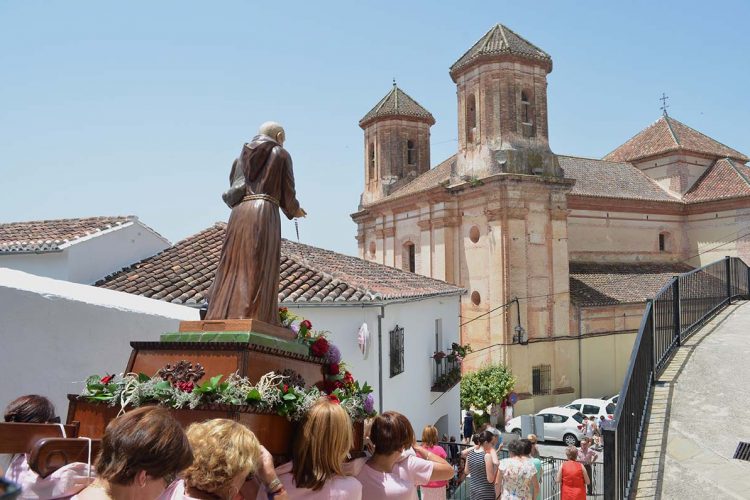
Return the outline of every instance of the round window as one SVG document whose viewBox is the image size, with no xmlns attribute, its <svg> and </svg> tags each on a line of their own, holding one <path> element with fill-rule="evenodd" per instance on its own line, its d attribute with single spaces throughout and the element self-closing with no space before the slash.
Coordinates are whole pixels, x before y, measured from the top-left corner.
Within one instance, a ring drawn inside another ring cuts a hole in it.
<svg viewBox="0 0 750 500">
<path fill-rule="evenodd" d="M 481 302 L 481 297 L 479 293 L 480 292 L 474 291 L 471 295 L 471 300 L 474 305 L 479 305 Z"/>
</svg>

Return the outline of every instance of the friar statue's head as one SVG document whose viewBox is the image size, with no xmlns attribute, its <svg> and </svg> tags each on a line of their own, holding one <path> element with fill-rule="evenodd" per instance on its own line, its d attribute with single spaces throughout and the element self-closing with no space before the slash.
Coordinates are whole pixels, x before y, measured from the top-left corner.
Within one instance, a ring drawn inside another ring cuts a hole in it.
<svg viewBox="0 0 750 500">
<path fill-rule="evenodd" d="M 285 139 L 285 132 L 283 128 L 278 122 L 269 121 L 262 124 L 259 129 L 259 134 L 268 136 L 277 141 L 281 145 L 283 146 Z"/>
</svg>

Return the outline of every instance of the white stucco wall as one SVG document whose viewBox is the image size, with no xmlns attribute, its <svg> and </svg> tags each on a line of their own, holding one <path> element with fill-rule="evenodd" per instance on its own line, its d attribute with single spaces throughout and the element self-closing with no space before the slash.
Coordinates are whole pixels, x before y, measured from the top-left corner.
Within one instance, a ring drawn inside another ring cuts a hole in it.
<svg viewBox="0 0 750 500">
<path fill-rule="evenodd" d="M 408 417 L 419 436 L 424 425 L 434 425 L 444 416 L 445 427 L 439 431 L 458 436 L 460 415 L 459 390 L 458 384 L 444 395 L 431 392 L 433 361 L 431 356 L 435 350 L 435 319 L 442 319 L 443 350 L 459 340 L 459 295 L 448 297 L 439 297 L 404 303 L 385 305 L 382 325 L 383 411 L 395 410 Z M 309 319 L 313 324 L 314 329 L 329 330 L 332 342 L 341 350 L 342 356 L 357 380 L 368 382 L 374 389 L 377 410 L 379 401 L 378 362 L 378 324 L 379 306 L 318 305 L 293 306 L 289 309 L 296 315 Z M 404 372 L 394 377 L 390 378 L 389 333 L 397 325 L 404 328 Z M 363 321 L 367 323 L 371 337 L 370 350 L 364 355 L 358 350 L 357 333 Z"/>
<path fill-rule="evenodd" d="M 143 259 L 154 255 L 164 250 L 170 246 L 170 242 L 137 220 L 97 235 L 86 240 L 77 242 L 65 250 L 68 254 L 68 280 L 77 283 L 91 284 L 108 275 Z"/>
<path fill-rule="evenodd" d="M 124 293 L 40 277 L 14 270 L 0 268 L 0 382 L 0 405 L 3 407 L 14 398 L 24 394 L 35 393 L 47 396 L 54 402 L 58 413 L 64 420 L 67 410 L 67 394 L 81 392 L 83 379 L 90 374 L 119 373 L 125 369 L 131 350 L 129 342 L 135 340 L 158 340 L 160 333 L 177 330 L 179 320 L 198 320 L 198 310 L 186 307 Z"/>
<path fill-rule="evenodd" d="M 0 254 L 0 267 L 15 269 L 40 276 L 69 281 L 74 283 L 91 284 L 106 276 L 160 252 L 170 246 L 170 242 L 137 220 L 119 226 L 76 240 L 68 244 L 61 245 L 60 251 L 43 253 Z"/>
</svg>

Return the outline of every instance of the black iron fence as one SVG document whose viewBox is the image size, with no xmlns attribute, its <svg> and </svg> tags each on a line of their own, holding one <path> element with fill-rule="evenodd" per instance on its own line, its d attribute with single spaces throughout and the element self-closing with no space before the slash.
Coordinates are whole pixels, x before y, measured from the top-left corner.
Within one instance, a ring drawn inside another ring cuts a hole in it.
<svg viewBox="0 0 750 500">
<path fill-rule="evenodd" d="M 471 477 L 464 477 L 462 470 L 464 463 L 457 455 L 463 450 L 470 446 L 456 443 L 438 443 L 446 447 L 449 460 L 456 467 L 456 474 L 447 487 L 447 499 L 452 500 L 470 500 L 470 492 Z M 557 500 L 561 498 L 560 486 L 556 481 L 557 473 L 566 459 L 551 457 L 539 457 L 541 462 L 540 490 L 542 500 Z M 603 498 L 604 472 L 603 463 L 596 462 L 591 465 L 591 488 L 588 498 Z M 500 459 L 508 458 L 508 452 L 501 449 L 498 455 Z M 454 453 L 450 452 L 449 445 L 454 445 Z M 453 454 L 453 460 L 450 459 Z"/>
<path fill-rule="evenodd" d="M 444 392 L 457 384 L 461 379 L 461 365 L 455 355 L 450 354 L 440 357 L 433 356 L 434 363 L 434 367 L 432 379 L 432 392 Z"/>
<path fill-rule="evenodd" d="M 633 495 L 635 478 L 642 451 L 648 403 L 654 381 L 681 343 L 737 297 L 747 297 L 750 292 L 750 268 L 739 258 L 727 257 L 721 260 L 675 277 L 660 290 L 653 299 L 648 301 L 635 342 L 618 402 L 612 429 L 604 429 L 604 473 L 605 499 L 630 499 Z"/>
</svg>

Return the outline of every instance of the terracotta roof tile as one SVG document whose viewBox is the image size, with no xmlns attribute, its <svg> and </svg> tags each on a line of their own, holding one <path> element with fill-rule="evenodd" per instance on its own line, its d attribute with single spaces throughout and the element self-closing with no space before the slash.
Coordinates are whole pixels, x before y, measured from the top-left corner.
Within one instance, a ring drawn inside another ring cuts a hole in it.
<svg viewBox="0 0 750 500">
<path fill-rule="evenodd" d="M 51 252 L 59 250 L 60 246 L 90 235 L 136 220 L 136 216 L 110 216 L 108 217 L 97 217 L 18 222 L 0 223 L 0 254 L 7 253 L 23 253 L 32 252 L 36 253 Z"/>
<path fill-rule="evenodd" d="M 609 161 L 558 155 L 559 162 L 565 177 L 575 179 L 576 183 L 570 194 L 574 195 L 615 198 L 656 201 L 667 201 L 676 202 L 680 200 L 666 193 L 656 182 L 630 163 Z"/>
<path fill-rule="evenodd" d="M 720 199 L 741 197 L 746 196 L 750 197 L 750 168 L 743 164 L 738 164 L 729 159 L 722 159 L 714 163 L 695 183 L 682 199 L 688 203 L 695 203 Z"/>
<path fill-rule="evenodd" d="M 414 298 L 462 293 L 463 289 L 441 281 L 323 249 L 282 239 L 280 271 L 279 298 L 280 303 L 327 303 L 342 302 L 355 303 Z M 96 283 L 100 287 L 117 290 L 176 303 L 189 304 L 201 303 L 214 277 L 220 255 L 226 224 L 217 224 L 180 242 L 160 253 L 135 264 Z"/>
<path fill-rule="evenodd" d="M 405 117 L 418 118 L 432 125 L 436 122 L 432 114 L 402 90 L 394 83 L 392 90 L 376 104 L 359 122 L 360 127 L 365 128 L 366 125 L 379 118 L 392 117 Z"/>
<path fill-rule="evenodd" d="M 580 306 L 601 305 L 610 305 L 622 303 L 639 303 L 653 297 L 673 276 L 692 270 L 689 265 L 681 263 L 616 263 L 611 264 L 570 262 L 569 266 L 570 272 L 569 283 L 572 302 Z"/>
<path fill-rule="evenodd" d="M 450 67 L 450 72 L 452 76 L 462 69 L 480 58 L 510 55 L 541 61 L 549 65 L 549 70 L 551 71 L 552 60 L 550 55 L 517 34 L 502 24 L 496 24 Z"/>
<path fill-rule="evenodd" d="M 743 163 L 750 161 L 747 156 L 693 129 L 669 116 L 662 116 L 654 123 L 604 157 L 605 160 L 618 161 L 634 161 L 645 158 L 680 151 L 691 152 L 720 158 L 727 157 L 736 159 Z"/>
<path fill-rule="evenodd" d="M 389 195 L 384 199 L 392 199 L 428 190 L 450 181 L 452 168 L 455 163 L 456 155 L 453 155 L 436 166 L 418 176 Z"/>
</svg>

